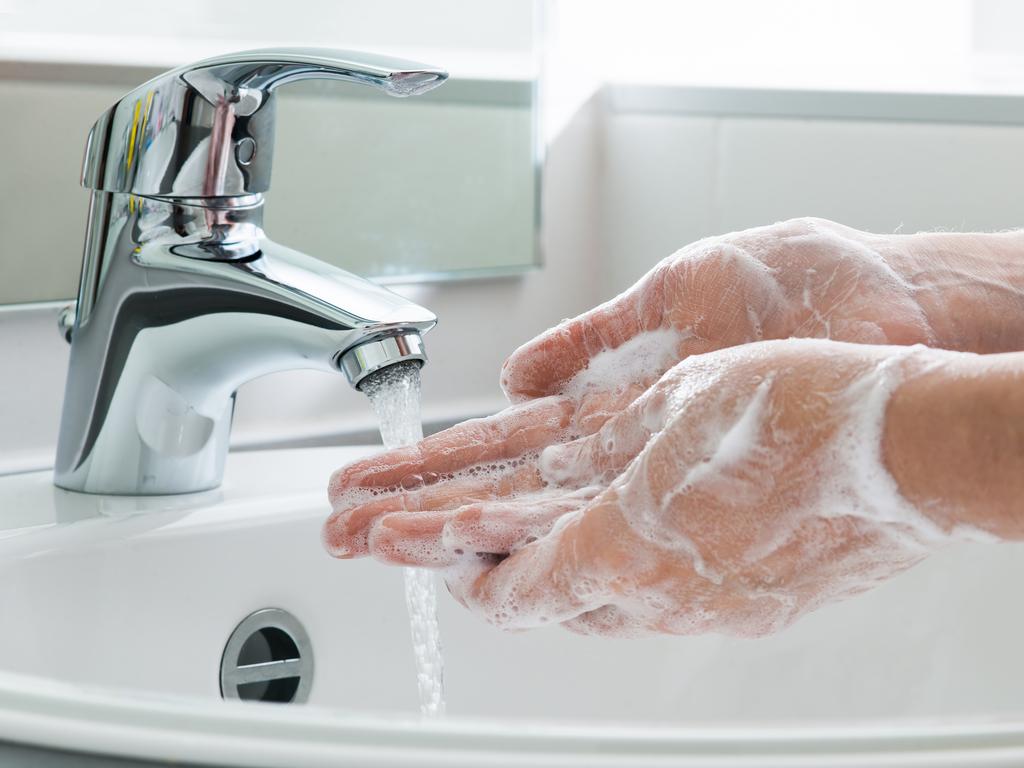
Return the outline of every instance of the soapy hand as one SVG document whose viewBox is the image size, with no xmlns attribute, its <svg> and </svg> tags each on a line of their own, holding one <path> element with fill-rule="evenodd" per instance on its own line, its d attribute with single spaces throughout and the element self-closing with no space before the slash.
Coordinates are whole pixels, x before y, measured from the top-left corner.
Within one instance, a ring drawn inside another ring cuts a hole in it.
<svg viewBox="0 0 1024 768">
<path fill-rule="evenodd" d="M 916 271 L 916 260 L 910 257 L 905 239 L 876 236 L 821 219 L 799 219 L 698 241 L 662 261 L 630 289 L 609 302 L 546 332 L 514 352 L 503 366 L 502 385 L 512 402 L 565 392 L 565 386 L 601 353 L 634 342 L 638 347 L 624 378 L 609 370 L 603 382 L 591 374 L 588 384 L 618 388 L 620 396 L 611 407 L 634 398 L 677 362 L 685 357 L 754 341 L 800 337 L 829 338 L 842 341 L 879 344 L 935 344 L 937 336 L 906 272 Z"/>
<path fill-rule="evenodd" d="M 386 487 L 404 478 L 438 474 L 437 483 L 387 495 L 361 508 L 368 526 L 368 552 L 389 562 L 442 568 L 457 599 L 498 626 L 522 629 L 557 622 L 581 632 L 620 635 L 717 631 L 749 637 L 776 631 L 819 605 L 864 590 L 919 560 L 948 536 L 941 526 L 904 502 L 879 458 L 883 415 L 889 393 L 907 374 L 942 360 L 938 351 L 797 340 L 745 345 L 683 360 L 632 404 L 591 435 L 543 449 L 537 461 L 525 461 L 544 430 L 566 422 L 565 398 L 550 398 L 514 411 L 524 416 L 518 430 L 496 432 L 494 422 L 461 425 L 388 462 L 388 470 L 356 469 L 363 487 Z"/>
<path fill-rule="evenodd" d="M 923 233 L 912 235 L 875 235 L 822 219 L 802 218 L 698 241 L 669 256 L 620 296 L 544 333 L 512 353 L 502 369 L 502 387 L 513 402 L 564 392 L 567 385 L 605 350 L 634 347 L 615 361 L 633 363 L 625 372 L 607 371 L 588 377 L 591 388 L 603 386 L 615 395 L 583 408 L 581 427 L 603 419 L 637 396 L 670 367 L 687 356 L 761 340 L 792 338 L 823 338 L 858 343 L 904 345 L 918 344 L 979 354 L 1024 350 L 1024 261 L 1019 257 L 1024 247 L 1023 233 Z"/>
<path fill-rule="evenodd" d="M 444 568 L 454 595 L 499 625 L 517 627 L 562 621 L 579 630 L 609 633 L 721 631 L 753 635 L 779 628 L 821 602 L 858 590 L 922 557 L 936 532 L 905 508 L 891 521 L 898 499 L 873 518 L 852 486 L 825 499 L 821 468 L 837 449 L 833 438 L 854 425 L 846 408 L 825 412 L 834 395 L 842 405 L 857 400 L 843 388 L 858 377 L 874 375 L 893 349 L 814 342 L 755 343 L 767 338 L 816 337 L 881 345 L 927 344 L 987 352 L 1021 343 L 1015 326 L 991 333 L 977 307 L 1008 307 L 1020 298 L 1010 290 L 998 295 L 991 258 L 981 292 L 944 246 L 928 240 L 870 235 L 820 220 L 801 219 L 699 242 L 666 259 L 622 296 L 542 335 L 513 354 L 503 368 L 502 385 L 515 405 L 489 419 L 470 421 L 420 443 L 356 463 L 335 473 L 329 490 L 335 511 L 324 528 L 325 545 L 337 557 L 374 556 L 387 562 Z M 949 324 L 943 302 L 949 288 L 957 304 L 956 324 Z M 740 436 L 753 437 L 757 451 L 742 449 Z M 927 262 L 940 268 L 934 280 L 922 266 Z"/>
</svg>

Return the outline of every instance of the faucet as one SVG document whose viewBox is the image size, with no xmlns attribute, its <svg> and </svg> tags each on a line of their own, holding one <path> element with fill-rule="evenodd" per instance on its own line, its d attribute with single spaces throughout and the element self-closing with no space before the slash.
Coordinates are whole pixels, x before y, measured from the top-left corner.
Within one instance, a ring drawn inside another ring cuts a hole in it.
<svg viewBox="0 0 1024 768">
<path fill-rule="evenodd" d="M 367 84 L 399 97 L 422 93 L 444 82 L 448 73 L 434 67 L 363 53 L 321 49 L 261 49 L 216 57 L 167 72 L 128 93 L 99 117 L 88 135 L 81 184 L 91 190 L 77 309 L 65 322 L 72 346 L 55 467 L 56 486 L 86 493 L 149 495 L 186 493 L 216 488 L 222 481 L 236 390 L 248 380 L 275 371 L 302 367 L 340 372 L 357 388 L 366 376 L 397 361 L 426 362 L 421 335 L 437 323 L 433 313 L 367 280 L 269 240 L 262 230 L 263 194 L 268 190 L 272 163 L 277 86 L 306 78 L 328 78 Z"/>
</svg>

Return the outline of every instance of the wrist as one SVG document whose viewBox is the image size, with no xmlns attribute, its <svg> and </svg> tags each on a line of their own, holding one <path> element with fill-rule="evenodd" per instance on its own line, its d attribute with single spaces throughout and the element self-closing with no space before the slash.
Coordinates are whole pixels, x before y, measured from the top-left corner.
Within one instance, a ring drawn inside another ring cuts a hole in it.
<svg viewBox="0 0 1024 768">
<path fill-rule="evenodd" d="M 928 364 L 908 376 L 894 391 L 886 411 L 882 448 L 884 462 L 904 498 L 948 533 L 963 527 L 980 530 L 1003 539 L 1024 539 L 1024 519 L 1020 501 L 1024 496 L 1024 354 L 982 356 L 935 351 L 928 353 Z"/>
<path fill-rule="evenodd" d="M 983 353 L 1007 352 L 1024 350 L 1024 230 L 1001 233 L 923 233 L 882 238 L 878 250 L 900 278 L 910 286 L 914 296 L 935 336 L 934 344 L 945 349 Z"/>
</svg>

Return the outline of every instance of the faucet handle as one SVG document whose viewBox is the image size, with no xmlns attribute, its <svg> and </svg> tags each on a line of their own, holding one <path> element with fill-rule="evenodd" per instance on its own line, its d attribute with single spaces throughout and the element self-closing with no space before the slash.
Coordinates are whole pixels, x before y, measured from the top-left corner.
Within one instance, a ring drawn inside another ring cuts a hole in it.
<svg viewBox="0 0 1024 768">
<path fill-rule="evenodd" d="M 238 197 L 268 191 L 272 165 L 275 113 L 274 91 L 279 85 L 310 78 L 336 79 L 372 85 L 395 97 L 420 94 L 441 84 L 448 76 L 444 70 L 424 64 L 366 53 L 316 48 L 268 48 L 240 52 L 211 58 L 164 73 L 128 93 L 101 115 L 90 131 L 82 170 L 82 185 L 90 189 L 158 197 L 189 198 Z"/>
</svg>

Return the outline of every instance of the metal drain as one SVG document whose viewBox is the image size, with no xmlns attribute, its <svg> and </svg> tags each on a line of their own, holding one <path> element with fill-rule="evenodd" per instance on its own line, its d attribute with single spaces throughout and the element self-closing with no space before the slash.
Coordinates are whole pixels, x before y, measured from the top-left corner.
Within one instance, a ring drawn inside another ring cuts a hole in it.
<svg viewBox="0 0 1024 768">
<path fill-rule="evenodd" d="M 229 638 L 222 655 L 220 677 L 221 698 L 280 703 L 303 703 L 308 700 L 312 685 L 314 668 L 312 648 L 308 635 L 296 618 L 282 609 L 267 608 L 252 613 L 237 626 Z"/>
</svg>

